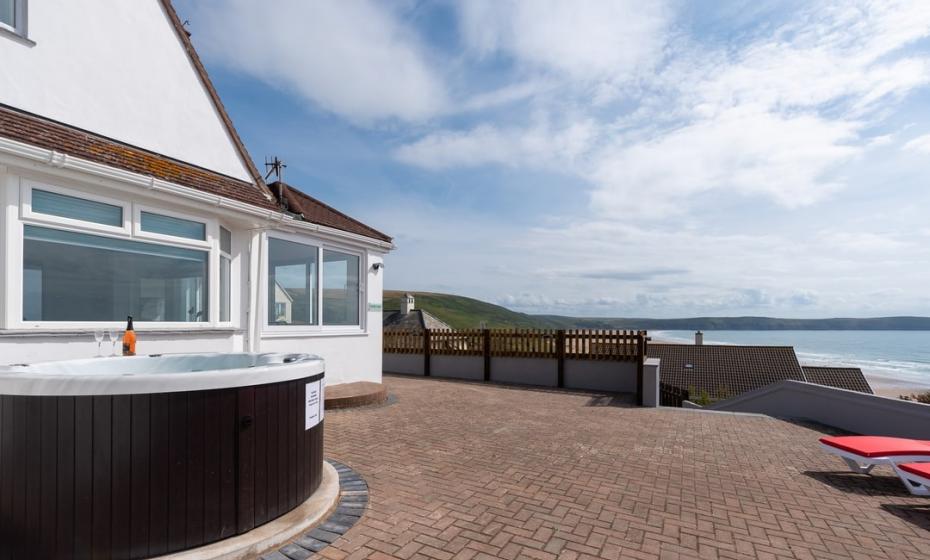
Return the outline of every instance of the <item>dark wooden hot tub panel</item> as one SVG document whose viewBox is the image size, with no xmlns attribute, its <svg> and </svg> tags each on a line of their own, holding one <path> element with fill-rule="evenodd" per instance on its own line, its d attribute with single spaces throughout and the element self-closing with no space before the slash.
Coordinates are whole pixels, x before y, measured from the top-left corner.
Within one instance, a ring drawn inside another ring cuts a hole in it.
<svg viewBox="0 0 930 560">
<path fill-rule="evenodd" d="M 17 560 L 21 558 L 104 559 L 143 558 L 194 547 L 247 531 L 289 511 L 307 499 L 319 485 L 322 473 L 323 423 L 304 431 L 304 385 L 314 378 L 251 387 L 205 391 L 126 396 L 50 397 L 0 396 L 0 560 Z"/>
</svg>

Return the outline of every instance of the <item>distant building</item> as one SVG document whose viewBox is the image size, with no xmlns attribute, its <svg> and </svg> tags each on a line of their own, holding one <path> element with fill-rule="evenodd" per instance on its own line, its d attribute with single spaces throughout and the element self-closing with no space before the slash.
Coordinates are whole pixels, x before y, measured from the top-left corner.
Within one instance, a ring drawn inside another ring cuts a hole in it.
<svg viewBox="0 0 930 560">
<path fill-rule="evenodd" d="M 869 394 L 873 392 L 861 370 L 854 368 L 801 366 L 792 346 L 753 346 L 704 344 L 700 337 L 696 337 L 696 344 L 649 343 L 647 350 L 649 357 L 659 358 L 661 362 L 660 374 L 662 383 L 690 391 L 692 398 L 704 391 L 713 400 L 729 398 L 783 380 L 794 380 L 851 390 Z"/>
<path fill-rule="evenodd" d="M 421 331 L 427 329 L 452 329 L 452 327 L 428 312 L 415 307 L 415 296 L 410 293 L 406 293 L 401 300 L 400 311 L 393 311 L 385 310 L 383 314 L 383 329 L 410 331 Z"/>
</svg>

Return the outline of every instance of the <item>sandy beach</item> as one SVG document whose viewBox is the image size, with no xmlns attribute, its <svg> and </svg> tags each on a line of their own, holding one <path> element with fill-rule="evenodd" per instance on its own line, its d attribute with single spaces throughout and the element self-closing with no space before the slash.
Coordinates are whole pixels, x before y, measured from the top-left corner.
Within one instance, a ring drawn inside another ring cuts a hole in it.
<svg viewBox="0 0 930 560">
<path fill-rule="evenodd" d="M 875 394 L 887 397 L 897 398 L 903 395 L 909 395 L 917 393 L 921 393 L 930 391 L 930 386 L 900 385 L 888 384 L 887 379 L 883 378 L 878 379 L 872 378 L 867 375 L 867 378 Z"/>
</svg>

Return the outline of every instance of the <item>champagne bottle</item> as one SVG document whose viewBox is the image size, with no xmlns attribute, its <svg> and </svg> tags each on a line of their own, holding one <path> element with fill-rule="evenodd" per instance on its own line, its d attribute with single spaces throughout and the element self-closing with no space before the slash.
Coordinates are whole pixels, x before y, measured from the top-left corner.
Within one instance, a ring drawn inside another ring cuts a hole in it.
<svg viewBox="0 0 930 560">
<path fill-rule="evenodd" d="M 133 326 L 133 320 L 132 316 L 129 316 L 125 332 L 123 336 L 122 351 L 123 356 L 134 356 L 136 353 L 136 335 Z"/>
</svg>

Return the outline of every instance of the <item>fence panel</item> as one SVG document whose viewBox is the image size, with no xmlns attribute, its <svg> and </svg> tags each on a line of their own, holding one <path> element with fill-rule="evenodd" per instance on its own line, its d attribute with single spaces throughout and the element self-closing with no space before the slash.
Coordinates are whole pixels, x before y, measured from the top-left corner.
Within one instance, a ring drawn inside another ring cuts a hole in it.
<svg viewBox="0 0 930 560">
<path fill-rule="evenodd" d="M 484 338 L 483 331 L 478 329 L 468 330 L 435 329 L 430 331 L 430 355 L 467 356 L 484 356 Z"/>
<path fill-rule="evenodd" d="M 490 340 L 490 355 L 496 357 L 554 358 L 558 357 L 556 341 L 558 337 L 558 331 L 550 329 L 508 329 L 504 330 L 488 330 L 488 336 Z"/>
<path fill-rule="evenodd" d="M 383 333 L 383 352 L 387 353 L 408 354 L 422 354 L 424 350 L 425 339 L 423 331 L 407 331 L 385 330 Z"/>
<path fill-rule="evenodd" d="M 645 331 L 591 330 L 569 330 L 565 332 L 566 342 L 565 358 L 570 359 L 606 361 L 638 361 L 640 342 L 645 335 Z"/>
</svg>

